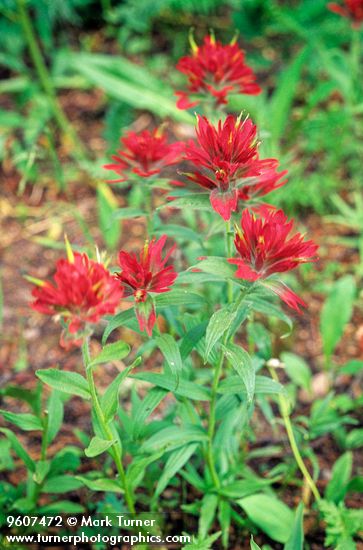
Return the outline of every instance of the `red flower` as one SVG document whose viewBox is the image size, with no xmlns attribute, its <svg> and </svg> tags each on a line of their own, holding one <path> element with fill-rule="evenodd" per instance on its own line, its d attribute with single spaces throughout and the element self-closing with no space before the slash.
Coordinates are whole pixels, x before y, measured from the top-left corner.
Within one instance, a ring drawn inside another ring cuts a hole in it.
<svg viewBox="0 0 363 550">
<path fill-rule="evenodd" d="M 36 311 L 49 315 L 59 315 L 65 322 L 68 334 L 75 335 L 85 329 L 86 323 L 97 323 L 103 315 L 114 313 L 121 299 L 123 292 L 116 280 L 103 265 L 88 258 L 86 254 L 70 253 L 68 259 L 62 259 L 58 260 L 54 277 L 54 284 L 47 282 L 39 282 L 39 286 L 33 289 L 32 294 L 35 299 L 31 306 Z M 76 336 L 72 340 L 77 340 Z"/>
<path fill-rule="evenodd" d="M 151 242 L 146 241 L 144 247 L 140 252 L 139 259 L 135 253 L 128 253 L 124 251 L 119 251 L 119 264 L 122 271 L 116 275 L 121 282 L 126 296 L 134 295 L 136 314 L 141 331 L 146 330 L 147 334 L 151 337 L 153 327 L 156 321 L 155 304 L 150 293 L 162 293 L 170 291 L 170 287 L 174 284 L 177 274 L 172 266 L 164 267 L 176 246 L 172 247 L 163 259 L 162 254 L 167 237 L 168 236 L 164 235 L 158 240 L 152 239 Z"/>
<path fill-rule="evenodd" d="M 254 95 L 261 93 L 261 88 L 255 83 L 256 78 L 251 68 L 245 64 L 244 53 L 234 41 L 227 45 L 223 45 L 212 36 L 205 36 L 203 45 L 199 47 L 192 41 L 192 55 L 183 57 L 179 61 L 176 68 L 188 77 L 188 91 L 180 91 L 175 93 L 179 97 L 177 105 L 181 110 L 196 106 L 205 95 L 211 95 L 215 100 L 216 105 L 227 104 L 227 96 L 230 92 Z"/>
<path fill-rule="evenodd" d="M 274 159 L 260 159 L 258 152 L 257 131 L 256 127 L 249 118 L 242 120 L 229 114 L 223 124 L 220 120 L 216 128 L 204 117 L 198 117 L 198 125 L 196 131 L 198 143 L 190 141 L 186 147 L 186 158 L 197 167 L 204 170 L 186 174 L 188 179 L 211 191 L 210 198 L 211 204 L 215 211 L 221 215 L 224 220 L 229 220 L 232 212 L 237 210 L 238 200 L 249 200 L 258 196 L 263 196 L 287 182 L 281 179 L 287 172 L 275 172 L 279 162 Z"/>
<path fill-rule="evenodd" d="M 262 208 L 258 217 L 246 210 L 242 213 L 241 228 L 238 228 L 234 243 L 240 258 L 236 259 L 228 259 L 229 263 L 237 265 L 236 277 L 253 282 L 261 279 L 265 279 L 274 274 L 289 271 L 295 268 L 302 263 L 317 261 L 316 253 L 318 248 L 312 241 L 305 241 L 300 233 L 291 234 L 293 227 L 293 221 L 288 221 L 282 210 Z M 281 282 L 269 281 L 266 285 L 282 299 L 289 306 L 299 312 L 299 306 L 307 305 L 293 292 Z"/>
<path fill-rule="evenodd" d="M 344 6 L 336 3 L 329 3 L 328 7 L 331 11 L 347 18 L 351 19 L 353 28 L 359 28 L 363 23 L 363 0 L 344 0 Z"/>
<path fill-rule="evenodd" d="M 112 156 L 114 163 L 104 165 L 104 168 L 115 171 L 121 178 L 110 181 L 113 183 L 126 181 L 131 173 L 146 178 L 160 173 L 163 168 L 177 163 L 180 159 L 182 151 L 182 144 L 178 142 L 170 144 L 160 128 L 151 131 L 147 130 L 137 133 L 130 131 L 120 140 L 124 148 L 116 152 L 118 154 Z"/>
</svg>

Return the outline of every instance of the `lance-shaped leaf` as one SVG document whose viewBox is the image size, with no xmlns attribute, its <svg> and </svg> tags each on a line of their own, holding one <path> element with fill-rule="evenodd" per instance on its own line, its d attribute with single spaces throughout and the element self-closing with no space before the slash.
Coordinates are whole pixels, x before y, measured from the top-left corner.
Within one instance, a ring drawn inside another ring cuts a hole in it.
<svg viewBox="0 0 363 550">
<path fill-rule="evenodd" d="M 85 399 L 90 399 L 90 394 L 87 381 L 83 376 L 75 372 L 63 371 L 57 369 L 49 368 L 51 369 L 37 370 L 35 375 L 44 383 L 55 389 L 68 394 L 80 396 Z"/>
<path fill-rule="evenodd" d="M 90 458 L 97 456 L 101 454 L 107 450 L 115 443 L 116 443 L 116 439 L 114 440 L 107 440 L 94 436 L 90 442 L 89 446 L 84 451 L 86 456 Z"/>
<path fill-rule="evenodd" d="M 158 482 L 155 493 L 155 497 L 158 497 L 163 491 L 166 487 L 168 483 L 174 476 L 178 472 L 182 469 L 185 464 L 193 454 L 197 448 L 198 444 L 190 444 L 183 447 L 172 452 L 169 457 L 163 468 L 162 474 Z"/>
<path fill-rule="evenodd" d="M 226 357 L 228 359 L 242 381 L 246 389 L 248 401 L 252 401 L 254 397 L 256 376 L 254 367 L 252 363 L 251 358 L 247 352 L 243 348 L 230 343 L 226 346 L 222 346 Z"/>
<path fill-rule="evenodd" d="M 130 346 L 122 341 L 117 341 L 117 342 L 110 344 L 105 345 L 100 353 L 96 357 L 91 360 L 90 367 L 95 366 L 99 364 L 106 363 L 114 361 L 121 360 L 127 356 L 130 352 Z"/>
<path fill-rule="evenodd" d="M 26 413 L 24 414 L 13 413 L 5 410 L 0 410 L 0 414 L 4 417 L 4 419 L 18 427 L 23 430 L 28 431 L 42 431 L 43 429 L 42 423 L 40 419 L 34 415 Z"/>
<path fill-rule="evenodd" d="M 113 381 L 108 387 L 102 397 L 100 403 L 106 422 L 112 420 L 117 411 L 119 399 L 118 399 L 120 387 L 122 382 L 126 378 L 133 367 L 133 365 L 131 365 L 117 375 Z"/>
<path fill-rule="evenodd" d="M 178 345 L 172 336 L 168 334 L 164 334 L 157 337 L 156 340 L 157 345 L 163 354 L 171 371 L 177 380 L 182 369 L 183 365 L 180 353 L 180 350 Z"/>
<path fill-rule="evenodd" d="M 228 330 L 235 318 L 237 313 L 236 311 L 231 311 L 231 308 L 225 307 L 215 312 L 212 316 L 209 322 L 206 332 L 206 346 L 204 360 L 205 364 L 207 362 L 211 351 L 216 344 L 222 337 L 227 330 Z"/>
</svg>

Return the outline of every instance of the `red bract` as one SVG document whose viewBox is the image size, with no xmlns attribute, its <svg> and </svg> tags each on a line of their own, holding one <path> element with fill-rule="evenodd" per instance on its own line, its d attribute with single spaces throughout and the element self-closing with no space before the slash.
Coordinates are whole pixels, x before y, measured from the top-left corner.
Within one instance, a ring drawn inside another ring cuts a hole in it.
<svg viewBox="0 0 363 550">
<path fill-rule="evenodd" d="M 199 117 L 196 132 L 198 143 L 190 141 L 186 147 L 186 158 L 200 170 L 186 174 L 188 179 L 211 191 L 210 198 L 211 204 L 215 211 L 225 220 L 229 220 L 232 212 L 237 210 L 238 200 L 248 200 L 268 193 L 284 184 L 287 180 L 280 180 L 287 172 L 277 173 L 278 160 L 274 159 L 260 159 L 258 152 L 257 131 L 256 127 L 249 118 L 242 120 L 229 115 L 223 124 L 220 120 L 217 127 L 213 126 L 206 117 Z"/>
<path fill-rule="evenodd" d="M 116 280 L 103 265 L 92 260 L 85 254 L 71 253 L 70 259 L 60 259 L 57 263 L 54 278 L 54 284 L 47 282 L 40 283 L 40 285 L 33 289 L 32 294 L 35 299 L 31 306 L 35 310 L 48 315 L 59 315 L 64 321 L 67 327 L 67 332 L 71 335 L 75 335 L 84 329 L 87 323 L 97 323 L 103 315 L 114 313 L 119 303 L 123 293 L 122 289 Z"/>
<path fill-rule="evenodd" d="M 237 43 L 233 42 L 227 45 L 223 45 L 212 36 L 205 36 L 203 45 L 198 47 L 193 41 L 192 46 L 193 51 L 191 56 L 182 57 L 175 68 L 187 76 L 188 80 L 188 91 L 179 91 L 175 93 L 179 97 L 177 105 L 180 109 L 187 109 L 198 104 L 203 96 L 212 96 L 215 100 L 216 105 L 227 104 L 227 96 L 230 92 L 254 95 L 261 93 L 261 88 L 255 83 L 256 78 L 251 68 L 245 64 L 244 53 L 239 47 Z"/>
<path fill-rule="evenodd" d="M 139 133 L 130 131 L 120 140 L 123 146 L 112 159 L 116 162 L 104 165 L 104 168 L 114 171 L 122 177 L 111 182 L 113 183 L 126 181 L 131 173 L 136 174 L 144 178 L 148 178 L 159 173 L 163 168 L 177 163 L 180 159 L 182 151 L 182 144 L 178 142 L 170 144 L 160 128 L 151 131 L 145 130 Z"/>
<path fill-rule="evenodd" d="M 293 221 L 288 221 L 283 211 L 263 208 L 258 217 L 246 210 L 242 213 L 241 228 L 238 228 L 234 243 L 240 257 L 236 259 L 228 259 L 229 263 L 237 265 L 236 277 L 253 282 L 261 279 L 265 279 L 274 274 L 289 271 L 303 263 L 316 261 L 316 254 L 318 246 L 311 241 L 305 241 L 300 233 L 291 234 L 293 227 Z M 307 305 L 292 291 L 281 282 L 269 281 L 266 285 L 282 299 L 289 306 L 299 312 L 299 306 Z"/>
<path fill-rule="evenodd" d="M 339 4 L 335 3 L 329 3 L 328 7 L 331 11 L 347 18 L 351 19 L 353 28 L 359 28 L 363 23 L 363 0 L 344 0 L 344 5 Z"/>
<path fill-rule="evenodd" d="M 175 245 L 162 257 L 163 249 L 168 236 L 164 235 L 158 240 L 152 239 L 150 242 L 146 241 L 144 247 L 140 252 L 139 257 L 134 253 L 129 253 L 121 250 L 118 257 L 120 266 L 122 271 L 116 275 L 121 282 L 126 296 L 134 295 L 136 313 L 141 331 L 145 330 L 150 337 L 156 318 L 154 302 L 150 293 L 162 293 L 170 291 L 170 287 L 174 284 L 177 275 L 172 265 L 166 267 L 166 264 L 171 254 L 175 249 Z"/>
</svg>

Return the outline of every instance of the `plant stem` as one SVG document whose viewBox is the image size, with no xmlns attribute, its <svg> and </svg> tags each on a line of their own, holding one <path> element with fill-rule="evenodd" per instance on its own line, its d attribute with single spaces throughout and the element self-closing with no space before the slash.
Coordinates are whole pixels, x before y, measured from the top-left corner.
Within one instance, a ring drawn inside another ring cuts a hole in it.
<svg viewBox="0 0 363 550">
<path fill-rule="evenodd" d="M 48 413 L 49 412 L 45 411 L 42 437 L 41 450 L 41 460 L 44 461 L 46 460 L 46 454 L 48 443 L 48 436 L 49 418 Z"/>
<path fill-rule="evenodd" d="M 301 472 L 312 492 L 317 502 L 321 500 L 320 494 L 315 483 L 306 467 L 298 447 L 294 434 L 289 412 L 289 404 L 284 394 L 278 394 L 279 405 L 280 413 L 283 419 L 290 444 L 296 462 Z M 276 382 L 280 381 L 276 372 L 273 368 L 269 368 L 270 375 Z"/>
<path fill-rule="evenodd" d="M 222 374 L 224 359 L 224 351 L 222 347 L 217 366 L 214 373 L 212 387 L 210 408 L 208 430 L 208 439 L 207 460 L 210 472 L 215 486 L 218 488 L 220 487 L 220 481 L 216 469 L 213 453 L 213 441 L 215 430 L 216 419 L 215 417 L 219 382 Z M 230 221 L 227 221 L 225 227 L 225 246 L 226 256 L 228 259 L 232 255 L 230 235 L 231 226 Z M 227 282 L 227 292 L 228 304 L 233 303 L 233 282 L 229 279 Z M 226 330 L 223 341 L 223 345 L 226 345 L 228 340 L 228 332 Z M 240 304 L 246 294 L 243 294 L 238 300 L 238 305 Z"/>
<path fill-rule="evenodd" d="M 227 258 L 231 258 L 232 254 L 232 244 L 230 236 L 231 227 L 231 223 L 229 219 L 227 222 L 226 220 L 225 231 L 225 240 L 226 256 Z M 227 285 L 227 294 L 228 302 L 230 305 L 233 301 L 233 282 L 229 279 L 228 278 Z"/>
<path fill-rule="evenodd" d="M 71 124 L 64 113 L 58 101 L 51 77 L 46 65 L 36 38 L 30 17 L 26 7 L 26 0 L 17 0 L 19 20 L 22 27 L 29 51 L 32 60 L 40 82 L 52 108 L 54 117 L 63 133 L 71 138 L 73 145 L 76 149 L 76 153 L 82 154 L 81 145 L 75 132 Z"/>
<path fill-rule="evenodd" d="M 111 429 L 105 419 L 98 397 L 93 376 L 92 368 L 90 364 L 89 342 L 87 337 L 82 347 L 83 359 L 92 402 L 92 405 L 100 425 L 105 437 L 110 441 L 115 439 Z M 121 446 L 115 442 L 111 447 L 112 456 L 114 460 L 120 479 L 120 483 L 125 495 L 125 499 L 130 512 L 135 515 L 135 508 L 133 496 L 129 488 L 124 468 L 122 462 L 122 453 Z"/>
</svg>

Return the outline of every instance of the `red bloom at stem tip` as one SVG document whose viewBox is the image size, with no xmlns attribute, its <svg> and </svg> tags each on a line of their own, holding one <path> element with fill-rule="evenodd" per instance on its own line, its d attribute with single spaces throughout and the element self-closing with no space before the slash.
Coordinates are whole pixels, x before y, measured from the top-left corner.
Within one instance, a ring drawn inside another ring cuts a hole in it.
<svg viewBox="0 0 363 550">
<path fill-rule="evenodd" d="M 177 163 L 180 159 L 182 152 L 182 146 L 181 142 L 169 143 L 161 128 L 157 128 L 152 131 L 146 130 L 139 133 L 129 131 L 125 136 L 120 139 L 123 148 L 117 151 L 117 154 L 112 156 L 113 163 L 104 165 L 105 169 L 115 171 L 121 178 L 110 181 L 113 183 L 126 181 L 131 173 L 147 178 L 160 173 L 163 168 Z"/>
<path fill-rule="evenodd" d="M 168 236 L 164 235 L 158 240 L 146 241 L 144 246 L 139 253 L 139 257 L 134 253 L 130 253 L 123 251 L 119 252 L 118 260 L 122 271 L 115 276 L 121 281 L 125 296 L 134 296 L 136 314 L 141 331 L 146 330 L 147 334 L 151 337 L 153 327 L 156 321 L 156 315 L 154 302 L 150 293 L 162 293 L 170 291 L 170 287 L 174 284 L 177 275 L 172 265 L 165 267 L 170 256 L 175 249 L 175 245 L 162 257 L 163 249 Z"/>
<path fill-rule="evenodd" d="M 328 7 L 331 11 L 340 15 L 347 18 L 351 19 L 353 28 L 359 28 L 363 23 L 363 0 L 344 0 L 344 5 L 339 4 L 335 3 L 329 3 Z"/>
<path fill-rule="evenodd" d="M 300 264 L 317 260 L 316 254 L 318 247 L 313 241 L 305 241 L 300 233 L 291 234 L 293 227 L 293 221 L 287 221 L 287 217 L 282 211 L 266 208 L 260 208 L 260 214 L 258 218 L 246 209 L 242 214 L 241 227 L 237 231 L 234 243 L 240 257 L 236 259 L 228 259 L 229 263 L 237 265 L 236 277 L 252 282 L 261 279 L 265 279 L 274 274 L 289 271 L 295 268 Z M 292 291 L 280 281 L 269 281 L 266 285 L 282 299 L 289 306 L 299 312 L 299 306 L 307 305 Z"/>
<path fill-rule="evenodd" d="M 188 77 L 188 90 L 175 92 L 178 98 L 177 106 L 181 109 L 187 109 L 198 104 L 202 98 L 209 95 L 214 99 L 216 105 L 227 104 L 227 95 L 232 92 L 236 93 L 256 95 L 262 91 L 255 81 L 255 74 L 249 66 L 245 64 L 245 55 L 234 40 L 229 45 L 223 45 L 212 36 L 205 36 L 203 45 L 197 46 L 192 39 L 192 55 L 183 57 L 179 61 L 176 68 Z"/>
<path fill-rule="evenodd" d="M 190 140 L 186 147 L 186 159 L 199 169 L 192 173 L 185 174 L 188 179 L 211 191 L 210 198 L 211 204 L 215 211 L 225 220 L 229 220 L 232 212 L 236 211 L 239 200 L 250 200 L 265 195 L 286 183 L 286 179 L 282 179 L 287 172 L 277 172 L 278 163 L 277 159 L 260 159 L 258 153 L 257 128 L 248 117 L 242 120 L 229 114 L 223 124 L 220 120 L 217 127 L 213 126 L 206 117 L 198 117 L 196 132 L 198 144 Z"/>
<path fill-rule="evenodd" d="M 70 252 L 68 259 L 62 259 L 58 260 L 54 277 L 54 283 L 39 281 L 38 286 L 32 290 L 32 295 L 35 299 L 31 306 L 35 310 L 47 315 L 58 315 L 65 322 L 67 330 L 66 335 L 73 335 L 73 343 L 78 344 L 79 333 L 85 329 L 87 323 L 97 323 L 103 315 L 114 313 L 121 299 L 123 292 L 117 281 L 103 265 L 90 259 L 84 254 Z M 65 345 L 65 341 L 62 334 L 61 344 Z"/>
</svg>

